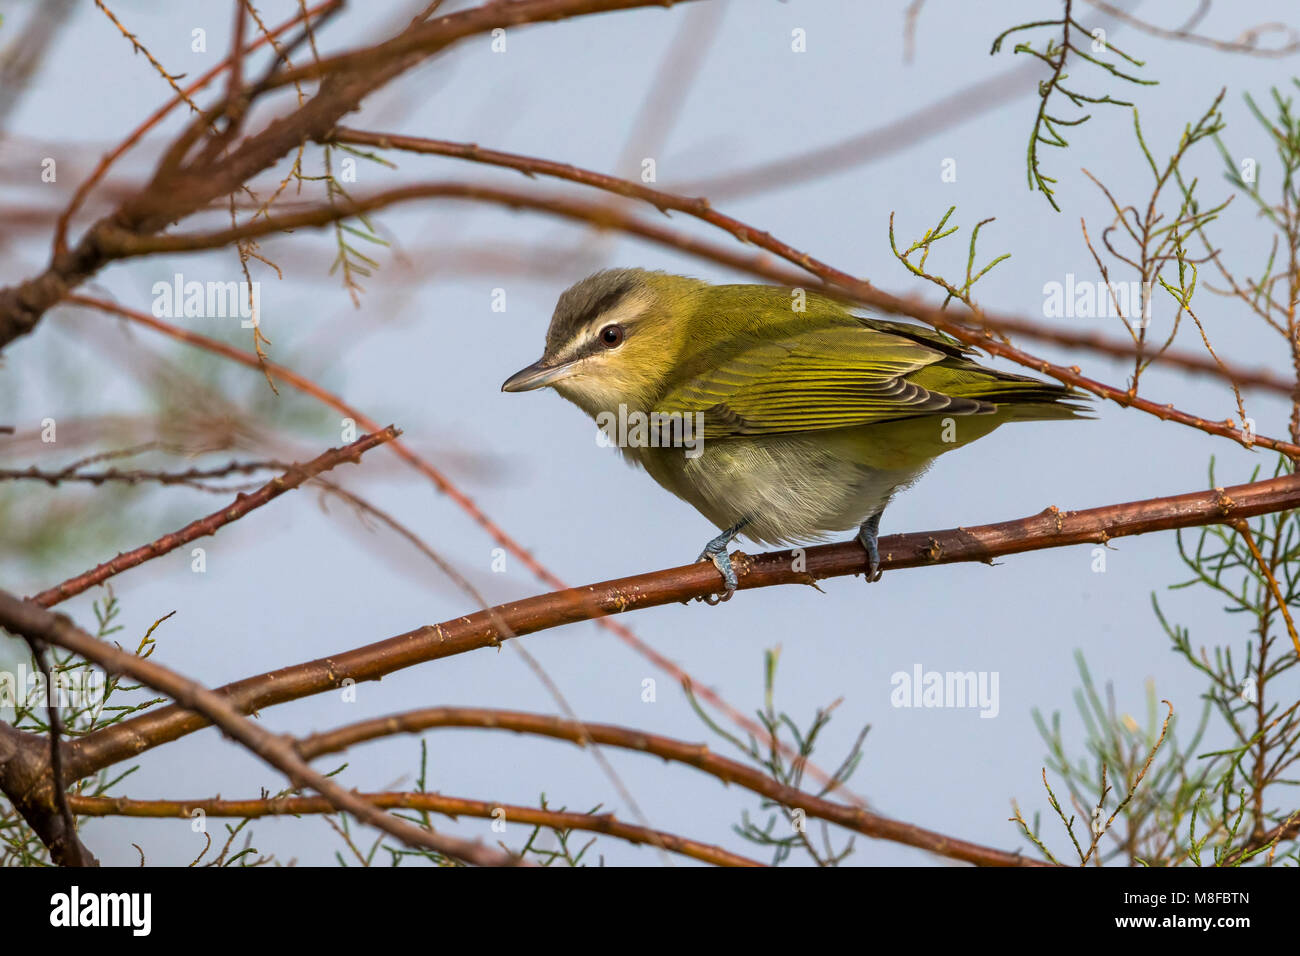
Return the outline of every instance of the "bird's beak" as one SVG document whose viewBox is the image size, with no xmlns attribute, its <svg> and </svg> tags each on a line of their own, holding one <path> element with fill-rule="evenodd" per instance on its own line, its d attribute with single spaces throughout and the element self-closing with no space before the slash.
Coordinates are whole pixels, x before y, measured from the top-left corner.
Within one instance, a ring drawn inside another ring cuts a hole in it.
<svg viewBox="0 0 1300 956">
<path fill-rule="evenodd" d="M 501 388 L 503 392 L 518 392 L 532 390 L 549 386 L 575 372 L 576 362 L 569 362 L 556 365 L 547 365 L 543 359 L 522 369 L 511 376 L 504 382 Z"/>
</svg>

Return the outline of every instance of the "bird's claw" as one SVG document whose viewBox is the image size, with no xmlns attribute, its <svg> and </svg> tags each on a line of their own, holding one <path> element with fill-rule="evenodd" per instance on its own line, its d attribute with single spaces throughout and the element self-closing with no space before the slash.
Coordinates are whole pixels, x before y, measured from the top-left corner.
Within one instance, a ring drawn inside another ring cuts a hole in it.
<svg viewBox="0 0 1300 956">
<path fill-rule="evenodd" d="M 738 579 L 727 548 L 738 532 L 749 523 L 747 519 L 740 522 L 709 541 L 697 559 L 697 563 L 708 560 L 716 567 L 723 579 L 723 592 L 699 598 L 712 606 L 730 599 L 738 587 Z"/>
<path fill-rule="evenodd" d="M 734 593 L 734 590 L 727 590 L 721 593 L 702 596 L 698 599 L 711 606 L 715 606 L 730 600 Z"/>
<path fill-rule="evenodd" d="M 729 555 L 724 546 L 719 552 L 708 547 L 697 557 L 697 562 L 710 561 L 722 576 L 724 590 L 720 593 L 699 597 L 706 603 L 712 606 L 730 600 L 738 586 L 738 580 Z"/>
<path fill-rule="evenodd" d="M 880 516 L 878 513 L 864 521 L 859 530 L 857 538 L 867 552 L 867 571 L 865 576 L 867 583 L 874 583 L 882 577 L 878 544 L 878 531 Z"/>
</svg>

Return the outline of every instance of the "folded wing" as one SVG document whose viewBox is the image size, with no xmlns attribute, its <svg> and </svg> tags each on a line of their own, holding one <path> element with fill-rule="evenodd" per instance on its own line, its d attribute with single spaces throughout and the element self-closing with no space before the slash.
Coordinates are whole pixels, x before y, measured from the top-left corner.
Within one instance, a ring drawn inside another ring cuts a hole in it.
<svg viewBox="0 0 1300 956">
<path fill-rule="evenodd" d="M 929 415 L 968 415 L 993 413 L 997 405 L 983 398 L 949 393 L 937 387 L 947 376 L 927 376 L 935 380 L 926 384 L 919 372 L 943 365 L 955 365 L 995 375 L 959 357 L 961 348 L 940 338 L 932 342 L 870 327 L 863 321 L 801 329 L 774 341 L 744 344 L 715 365 L 673 387 L 661 401 L 661 412 L 704 413 L 705 439 L 851 427 Z"/>
</svg>

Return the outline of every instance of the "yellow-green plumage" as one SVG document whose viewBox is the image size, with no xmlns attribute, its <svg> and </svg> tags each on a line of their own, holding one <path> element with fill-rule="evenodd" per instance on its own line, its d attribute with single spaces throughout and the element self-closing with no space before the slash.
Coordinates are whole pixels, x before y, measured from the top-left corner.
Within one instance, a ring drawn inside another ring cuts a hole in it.
<svg viewBox="0 0 1300 956">
<path fill-rule="evenodd" d="M 1058 385 L 981 367 L 967 357 L 973 350 L 927 327 L 857 316 L 832 298 L 764 285 L 714 285 L 678 276 L 633 269 L 598 273 L 563 293 L 553 318 L 543 360 L 506 382 L 510 391 L 548 384 L 593 416 L 619 411 L 703 416 L 703 448 L 694 458 L 682 448 L 623 447 L 624 455 L 723 529 L 748 521 L 743 533 L 753 540 L 774 544 L 816 540 L 854 527 L 879 512 L 896 492 L 915 481 L 938 455 L 984 436 L 1006 421 L 1079 418 L 1076 394 Z M 602 339 L 612 327 L 622 336 L 615 346 Z"/>
</svg>

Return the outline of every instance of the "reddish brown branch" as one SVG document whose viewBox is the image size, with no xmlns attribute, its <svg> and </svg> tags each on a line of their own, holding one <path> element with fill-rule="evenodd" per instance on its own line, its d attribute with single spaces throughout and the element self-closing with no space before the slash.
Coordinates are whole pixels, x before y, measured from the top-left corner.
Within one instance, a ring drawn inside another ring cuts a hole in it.
<svg viewBox="0 0 1300 956">
<path fill-rule="evenodd" d="M 269 361 L 262 362 L 255 354 L 240 350 L 221 342 L 161 321 L 146 313 L 126 308 L 107 301 L 75 295 L 66 300 L 71 304 L 81 305 L 114 314 L 188 344 L 222 356 L 252 369 L 263 371 L 274 379 L 301 391 L 357 422 L 363 429 L 376 430 L 378 425 L 358 409 L 293 370 Z M 713 706 L 757 739 L 769 742 L 790 759 L 802 762 L 807 774 L 822 784 L 829 784 L 831 776 L 814 764 L 803 759 L 787 745 L 771 738 L 764 728 L 708 687 L 698 684 L 688 672 L 636 636 L 630 629 L 613 620 L 601 618 L 596 622 L 678 682 L 692 686 L 697 697 Z M 487 533 L 549 588 L 561 591 L 569 587 L 478 507 L 476 503 L 432 465 L 399 439 L 390 443 L 394 452 L 432 482 L 439 491 L 447 495 Z M 847 790 L 841 790 L 843 796 L 862 806 L 866 803 Z"/>
<path fill-rule="evenodd" d="M 58 470 L 42 470 L 33 466 L 23 469 L 0 469 L 0 481 L 37 481 L 53 487 L 66 482 L 90 484 L 96 486 L 113 483 L 132 485 L 143 484 L 156 484 L 166 486 L 178 485 L 204 487 L 198 483 L 207 479 L 246 475 L 269 470 L 284 470 L 290 466 L 286 463 L 277 461 L 257 461 L 239 462 L 231 461 L 228 465 L 209 468 L 191 468 L 180 471 L 166 471 L 142 469 L 124 469 L 113 468 L 97 471 L 83 471 L 83 463 L 76 463 Z"/>
<path fill-rule="evenodd" d="M 1223 862 L 1223 866 L 1233 866 L 1266 847 L 1274 847 L 1281 842 L 1294 839 L 1300 835 L 1300 810 L 1292 812 L 1283 822 L 1266 831 L 1252 836 L 1244 845 L 1228 855 Z"/>
<path fill-rule="evenodd" d="M 763 864 L 720 847 L 666 832 L 625 823 L 611 813 L 576 813 L 518 805 L 502 804 L 422 792 L 383 792 L 357 794 L 376 808 L 437 813 L 455 819 L 462 816 L 496 819 L 503 813 L 505 821 L 562 830 L 578 830 L 601 833 L 635 844 L 662 848 L 715 865 L 749 867 Z M 189 818 L 196 810 L 210 817 L 253 818 L 277 815 L 324 814 L 335 812 L 335 808 L 324 798 L 295 796 L 240 800 L 212 799 L 180 801 L 172 800 L 140 800 L 110 797 L 72 796 L 70 802 L 73 813 L 85 816 L 125 816 L 141 818 Z"/>
<path fill-rule="evenodd" d="M 215 534 L 217 530 L 285 493 L 298 487 L 316 475 L 327 471 L 344 462 L 359 462 L 362 454 L 397 437 L 401 433 L 393 425 L 385 429 L 363 436 L 347 446 L 327 451 L 304 465 L 295 465 L 250 494 L 239 494 L 231 504 L 178 530 L 116 557 L 33 596 L 31 600 L 44 607 L 50 607 L 100 584 L 108 578 L 176 549 L 201 537 Z"/>
<path fill-rule="evenodd" d="M 754 241 L 751 228 L 715 210 L 706 198 L 693 198 L 648 187 L 641 183 L 566 164 L 529 156 L 482 148 L 476 144 L 372 132 L 340 127 L 333 131 L 331 141 L 462 159 L 478 163 L 513 169 L 528 175 L 543 175 L 587 186 L 648 203 L 663 212 L 671 210 L 687 214 L 747 241 Z M 1092 351 L 1117 359 L 1130 360 L 1143 354 L 1130 343 L 1096 333 L 1054 329 L 1029 319 L 984 313 L 980 320 L 986 330 Z M 1265 369 L 1239 369 L 1208 356 L 1165 350 L 1156 359 L 1157 363 L 1226 379 L 1235 385 L 1247 385 L 1291 397 L 1295 384 Z M 792 262 L 803 264 L 804 256 L 788 248 L 781 249 L 769 242 L 766 247 Z"/>
<path fill-rule="evenodd" d="M 338 75 L 371 72 L 378 68 L 399 64 L 393 75 L 434 53 L 441 51 L 470 36 L 494 29 L 575 18 L 586 15 L 651 7 L 668 7 L 696 0 L 495 0 L 478 7 L 445 15 L 427 23 L 415 22 L 411 27 L 389 40 L 366 49 L 349 51 L 330 57 L 323 57 L 310 64 L 278 73 L 267 86 L 274 88 L 317 79 L 328 80 Z"/>
<path fill-rule="evenodd" d="M 101 243 L 106 234 L 118 229 L 151 234 L 206 207 L 214 200 L 229 195 L 304 142 L 324 136 L 346 114 L 358 108 L 364 98 L 431 55 L 467 37 L 499 27 L 575 17 L 600 12 L 661 5 L 665 0 L 521 0 L 507 3 L 497 2 L 440 17 L 428 24 L 416 21 L 391 40 L 301 68 L 282 70 L 258 84 L 259 92 L 327 73 L 316 95 L 287 117 L 280 118 L 248 137 L 218 162 L 184 166 L 185 158 L 214 122 L 237 104 L 224 101 L 198 115 L 162 155 L 154 176 L 145 188 L 90 228 L 73 248 L 57 253 L 46 271 L 16 286 L 0 288 L 0 349 L 16 338 L 30 333 L 47 310 L 112 260 Z"/>
<path fill-rule="evenodd" d="M 114 257 L 206 250 L 284 230 L 322 227 L 340 219 L 377 210 L 396 203 L 433 198 L 492 203 L 515 209 L 527 209 L 630 234 L 789 286 L 810 286 L 803 275 L 771 265 L 764 257 L 737 253 L 725 247 L 654 225 L 609 206 L 462 182 L 442 182 L 401 187 L 359 198 L 351 202 L 313 208 L 211 232 L 144 236 L 114 228 L 101 229 L 100 243 Z M 956 322 L 949 312 L 915 298 L 904 299 L 884 292 L 742 223 L 733 235 L 804 268 L 826 284 L 825 290 L 886 313 L 914 317 L 967 343 L 1105 399 L 1251 447 L 1267 448 L 1300 459 L 1300 445 L 1261 435 L 1252 435 L 1231 420 L 1211 421 L 1085 376 L 1076 367 L 1056 364 L 1023 351 L 994 337 L 989 328 L 976 328 Z M 971 321 L 983 323 L 987 313 L 970 314 Z"/>
<path fill-rule="evenodd" d="M 297 753 L 291 740 L 262 728 L 238 712 L 227 697 L 154 662 L 96 638 L 76 627 L 69 619 L 0 590 L 0 626 L 24 638 L 62 647 L 103 668 L 107 673 L 126 676 L 170 697 L 181 707 L 211 723 L 282 773 L 297 787 L 314 789 L 335 807 L 413 846 L 420 846 L 476 865 L 513 865 L 519 862 L 514 856 L 488 848 L 482 844 L 424 830 L 372 806 L 362 798 L 312 769 Z M 26 817 L 31 808 L 32 794 L 16 794 L 6 785 L 2 790 Z M 0 784 L 4 784 L 7 764 L 0 764 Z M 43 790 L 50 788 L 48 768 Z"/>
<path fill-rule="evenodd" d="M 339 752 L 353 745 L 399 733 L 416 733 L 437 728 L 483 728 L 544 736 L 582 745 L 585 740 L 653 755 L 669 761 L 690 765 L 728 784 L 734 783 L 791 809 L 802 809 L 807 815 L 835 823 L 865 835 L 923 849 L 951 858 L 986 866 L 1044 865 L 1012 853 L 964 841 L 854 807 L 845 806 L 783 784 L 756 768 L 711 752 L 707 745 L 695 744 L 620 726 L 578 722 L 548 715 L 479 708 L 440 707 L 420 710 L 363 721 L 299 740 L 298 751 L 306 760 Z"/>
<path fill-rule="evenodd" d="M 232 683 L 219 689 L 239 711 L 250 712 L 342 686 L 343 682 L 374 680 L 416 664 L 497 645 L 504 639 L 500 623 L 519 636 L 580 621 L 702 597 L 718 591 L 719 573 L 711 564 L 699 563 L 536 596 L 414 630 L 378 642 Z M 1071 512 L 1050 507 L 1037 515 L 979 527 L 890 536 L 880 540 L 881 567 L 887 570 L 970 561 L 986 562 L 1011 554 L 1084 543 L 1103 544 L 1118 537 L 1232 521 L 1300 506 L 1300 476 L 1290 475 L 1256 483 Z M 79 738 L 69 758 L 69 779 L 75 779 L 202 728 L 204 718 L 169 705 Z M 737 554 L 734 562 L 741 589 L 800 583 L 864 572 L 865 554 L 856 541 L 749 556 Z"/>
<path fill-rule="evenodd" d="M 147 132 L 163 120 L 171 111 L 230 67 L 231 61 L 227 59 L 202 75 L 152 114 L 129 134 L 119 145 L 104 155 L 90 175 L 80 184 L 56 225 L 53 251 L 56 256 L 67 252 L 66 237 L 71 218 L 81 206 L 95 185 L 101 181 L 113 163 L 140 141 Z M 252 52 L 273 40 L 304 19 L 304 14 L 300 12 L 250 43 L 245 52 Z M 339 5 L 340 0 L 329 0 L 306 10 L 306 17 L 311 18 L 324 11 Z"/>
<path fill-rule="evenodd" d="M 79 867 L 98 866 L 99 862 L 80 839 L 63 780 L 63 723 L 55 697 L 55 685 L 44 643 L 34 638 L 28 638 L 27 642 L 33 658 L 43 677 L 47 702 L 49 778 L 57 820 L 49 819 L 49 831 L 37 831 L 48 848 L 51 860 L 60 866 Z"/>
</svg>

